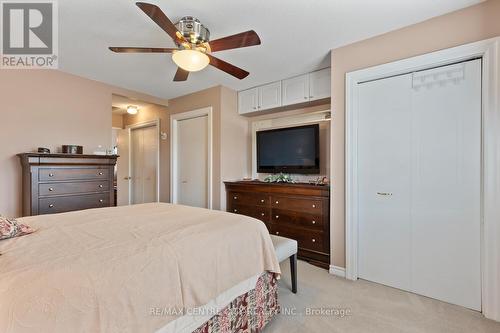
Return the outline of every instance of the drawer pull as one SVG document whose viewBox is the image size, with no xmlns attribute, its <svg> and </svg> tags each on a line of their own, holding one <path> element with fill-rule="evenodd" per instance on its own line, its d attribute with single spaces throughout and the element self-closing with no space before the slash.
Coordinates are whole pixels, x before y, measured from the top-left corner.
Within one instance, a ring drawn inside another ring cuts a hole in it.
<svg viewBox="0 0 500 333">
<path fill-rule="evenodd" d="M 55 206 L 53 204 L 49 204 L 49 208 L 53 208 Z"/>
<path fill-rule="evenodd" d="M 236 196 L 234 196 L 233 199 L 236 200 L 239 198 Z"/>
<path fill-rule="evenodd" d="M 103 172 L 99 172 L 100 177 L 102 174 L 103 176 Z"/>
<path fill-rule="evenodd" d="M 277 232 L 275 232 L 276 235 L 280 235 L 279 234 L 278 230 Z"/>
<path fill-rule="evenodd" d="M 314 239 L 312 239 L 312 242 L 315 243 L 317 241 Z"/>
<path fill-rule="evenodd" d="M 53 173 L 49 173 L 49 177 L 54 177 L 54 174 Z"/>
<path fill-rule="evenodd" d="M 102 203 L 105 201 L 103 199 L 99 199 L 99 202 Z"/>
<path fill-rule="evenodd" d="M 274 202 L 277 204 L 279 204 L 279 201 Z"/>
<path fill-rule="evenodd" d="M 261 216 L 264 216 L 265 214 L 266 213 L 261 213 Z"/>
<path fill-rule="evenodd" d="M 263 199 L 261 199 L 261 203 L 264 203 L 266 201 Z"/>
<path fill-rule="evenodd" d="M 52 188 L 47 189 L 51 192 L 55 190 Z"/>
<path fill-rule="evenodd" d="M 103 188 L 103 185 L 101 184 L 100 183 L 99 188 Z"/>
<path fill-rule="evenodd" d="M 239 211 L 236 209 L 234 209 L 235 214 L 237 212 Z"/>
<path fill-rule="evenodd" d="M 314 220 L 313 219 L 312 224 L 316 224 L 316 221 Z"/>
<path fill-rule="evenodd" d="M 279 215 L 276 215 L 275 218 L 278 219 L 279 219 Z"/>
<path fill-rule="evenodd" d="M 316 205 L 314 204 L 313 203 L 312 208 L 316 208 Z"/>
</svg>

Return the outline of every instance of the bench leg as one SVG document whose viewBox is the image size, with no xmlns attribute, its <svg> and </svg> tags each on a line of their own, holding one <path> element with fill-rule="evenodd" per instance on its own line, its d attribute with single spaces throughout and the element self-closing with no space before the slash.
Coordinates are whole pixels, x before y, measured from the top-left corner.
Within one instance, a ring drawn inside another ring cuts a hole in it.
<svg viewBox="0 0 500 333">
<path fill-rule="evenodd" d="M 291 275 L 292 291 L 293 293 L 297 293 L 297 254 L 293 254 L 295 255 L 290 256 L 290 261 Z"/>
</svg>

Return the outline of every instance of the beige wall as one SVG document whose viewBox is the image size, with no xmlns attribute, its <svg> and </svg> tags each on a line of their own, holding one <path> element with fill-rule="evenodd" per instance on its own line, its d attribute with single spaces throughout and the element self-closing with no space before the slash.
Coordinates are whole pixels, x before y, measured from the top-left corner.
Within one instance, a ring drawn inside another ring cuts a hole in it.
<svg viewBox="0 0 500 333">
<path fill-rule="evenodd" d="M 123 128 L 132 125 L 160 119 L 160 131 L 168 133 L 169 131 L 169 115 L 166 107 L 158 105 L 152 105 L 143 108 L 142 107 L 136 115 L 127 114 L 123 115 Z M 170 187 L 169 177 L 170 179 L 169 166 L 170 161 L 169 157 L 170 149 L 169 150 L 170 141 L 160 139 L 160 202 L 170 202 Z"/>
<path fill-rule="evenodd" d="M 345 130 L 344 126 L 345 122 L 345 74 L 350 71 L 390 62 L 410 57 L 493 37 L 500 35 L 500 0 L 490 0 L 483 3 L 411 26 L 340 48 L 332 50 L 331 58 L 332 78 L 332 203 L 332 252 L 333 264 L 345 268 L 345 167 Z"/>
<path fill-rule="evenodd" d="M 113 92 L 156 103 L 167 103 L 164 100 L 118 88 L 58 71 L 46 70 L 2 70 L 0 76 L 0 91 L 1 101 L 0 116 L 0 214 L 8 216 L 21 216 L 21 168 L 16 153 L 33 151 L 38 147 L 48 147 L 54 152 L 58 150 L 62 144 L 78 144 L 84 146 L 84 152 L 91 153 L 99 146 L 109 147 L 111 143 L 111 97 Z"/>
<path fill-rule="evenodd" d="M 123 123 L 124 115 L 122 114 L 112 114 L 112 127 L 115 128 L 120 128 L 120 129 L 124 127 Z"/>
</svg>

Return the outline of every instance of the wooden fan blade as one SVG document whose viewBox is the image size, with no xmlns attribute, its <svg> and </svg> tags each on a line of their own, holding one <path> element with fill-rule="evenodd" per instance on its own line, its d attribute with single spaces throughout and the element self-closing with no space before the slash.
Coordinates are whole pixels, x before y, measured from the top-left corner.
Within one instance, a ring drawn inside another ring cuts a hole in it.
<svg viewBox="0 0 500 333">
<path fill-rule="evenodd" d="M 170 36 L 175 42 L 185 42 L 185 40 L 175 26 L 159 7 L 153 4 L 146 3 L 142 2 L 137 2 L 136 5 Z"/>
<path fill-rule="evenodd" d="M 231 64 L 217 58 L 209 54 L 207 54 L 210 60 L 210 65 L 211 65 L 235 77 L 239 79 L 243 79 L 249 75 L 249 72 L 246 71 Z"/>
<path fill-rule="evenodd" d="M 117 53 L 171 53 L 176 50 L 178 49 L 174 48 L 155 48 L 135 47 L 109 47 L 110 50 Z"/>
<path fill-rule="evenodd" d="M 186 81 L 188 77 L 189 73 L 188 71 L 181 69 L 183 68 L 178 67 L 177 71 L 174 77 L 174 81 Z"/>
<path fill-rule="evenodd" d="M 252 30 L 248 31 L 211 41 L 209 43 L 211 51 L 214 52 L 225 50 L 245 47 L 257 45 L 260 45 L 261 43 L 260 39 L 256 32 Z"/>
</svg>

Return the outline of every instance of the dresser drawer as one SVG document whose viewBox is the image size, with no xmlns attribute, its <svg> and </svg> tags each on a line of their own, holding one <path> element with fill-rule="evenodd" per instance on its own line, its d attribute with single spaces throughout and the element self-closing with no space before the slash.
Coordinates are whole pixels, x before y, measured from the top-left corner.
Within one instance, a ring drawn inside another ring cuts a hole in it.
<svg viewBox="0 0 500 333">
<path fill-rule="evenodd" d="M 323 210 L 323 202 L 321 199 L 309 198 L 300 198 L 280 196 L 271 196 L 271 204 L 273 208 L 287 209 L 288 210 L 297 211 L 312 214 L 321 214 Z"/>
<path fill-rule="evenodd" d="M 240 205 L 236 205 L 232 204 L 228 211 L 238 214 L 240 214 L 252 217 L 260 220 L 264 222 L 270 222 L 270 208 L 254 206 Z"/>
<path fill-rule="evenodd" d="M 281 236 L 297 240 L 299 249 L 300 248 L 308 250 L 321 252 L 325 252 L 325 240 L 324 233 L 320 231 L 307 230 L 290 227 L 281 225 L 271 224 L 269 228 L 270 228 L 270 233 Z"/>
<path fill-rule="evenodd" d="M 315 229 L 322 229 L 324 226 L 324 219 L 321 214 L 310 214 L 301 212 L 282 209 L 273 208 L 271 214 L 271 222 L 279 224 L 285 224 L 289 225 Z"/>
<path fill-rule="evenodd" d="M 99 168 L 39 168 L 39 181 L 54 181 L 77 180 L 83 180 L 100 179 L 107 180 L 109 175 L 109 169 Z"/>
<path fill-rule="evenodd" d="M 84 181 L 80 182 L 60 183 L 43 183 L 39 184 L 39 196 L 48 196 L 70 194 L 74 194 L 96 192 L 104 192 L 109 191 L 109 181 Z"/>
<path fill-rule="evenodd" d="M 48 214 L 72 211 L 94 208 L 104 207 L 109 206 L 110 197 L 109 193 L 104 193 L 100 194 L 76 195 L 71 196 L 61 197 L 44 198 L 40 198 L 38 202 L 39 204 L 39 214 Z"/>
<path fill-rule="evenodd" d="M 270 196 L 266 194 L 262 193 L 262 194 L 257 193 L 239 192 L 228 192 L 228 199 L 229 203 L 234 204 L 240 205 L 263 206 L 269 206 L 270 202 Z"/>
</svg>

